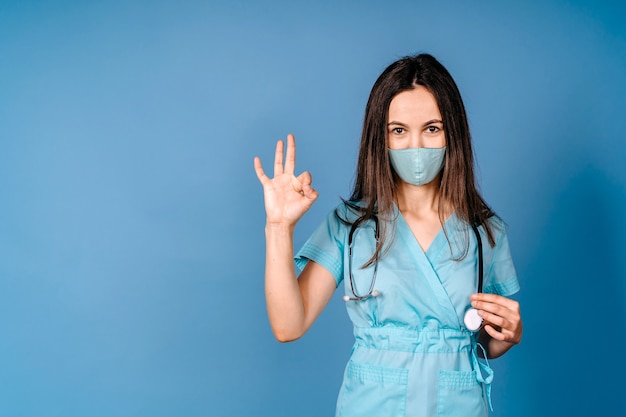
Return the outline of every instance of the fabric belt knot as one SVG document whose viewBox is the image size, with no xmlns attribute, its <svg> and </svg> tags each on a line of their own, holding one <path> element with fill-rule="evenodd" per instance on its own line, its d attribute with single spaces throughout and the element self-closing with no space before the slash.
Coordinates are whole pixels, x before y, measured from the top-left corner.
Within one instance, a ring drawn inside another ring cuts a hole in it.
<svg viewBox="0 0 626 417">
<path fill-rule="evenodd" d="M 472 359 L 476 373 L 477 381 L 483 384 L 487 398 L 490 410 L 493 411 L 492 403 L 491 398 L 491 384 L 493 379 L 494 373 L 493 369 L 489 365 L 487 357 L 487 353 L 484 347 L 479 343 L 475 343 L 472 349 Z M 481 348 L 485 362 L 481 362 L 478 357 L 478 353 L 477 348 Z"/>
</svg>

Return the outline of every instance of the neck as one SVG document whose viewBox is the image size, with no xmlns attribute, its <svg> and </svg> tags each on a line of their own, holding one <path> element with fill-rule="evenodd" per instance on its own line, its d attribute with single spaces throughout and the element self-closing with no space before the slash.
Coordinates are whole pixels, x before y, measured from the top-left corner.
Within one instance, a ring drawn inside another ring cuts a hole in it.
<svg viewBox="0 0 626 417">
<path fill-rule="evenodd" d="M 426 215 L 439 214 L 439 205 L 443 203 L 440 200 L 440 179 L 438 178 L 428 184 L 418 186 L 412 185 L 400 180 L 396 186 L 396 196 L 398 208 L 402 214 L 413 214 L 421 217 Z"/>
</svg>

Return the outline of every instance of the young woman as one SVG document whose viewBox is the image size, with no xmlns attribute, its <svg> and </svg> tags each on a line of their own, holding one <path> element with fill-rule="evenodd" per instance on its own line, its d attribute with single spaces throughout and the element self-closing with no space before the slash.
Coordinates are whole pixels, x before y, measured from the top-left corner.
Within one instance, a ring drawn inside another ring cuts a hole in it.
<svg viewBox="0 0 626 417">
<path fill-rule="evenodd" d="M 373 86 L 366 109 L 355 183 L 351 197 L 331 213 L 294 257 L 302 271 L 297 278 L 294 264 L 293 229 L 318 196 L 308 172 L 295 176 L 295 140 L 288 134 L 286 156 L 282 140 L 276 146 L 273 179 L 264 174 L 259 158 L 255 158 L 255 171 L 263 187 L 267 217 L 265 286 L 268 315 L 275 336 L 281 343 L 298 339 L 308 330 L 343 280 L 347 310 L 354 325 L 355 343 L 337 402 L 337 416 L 466 416 L 487 416 L 490 399 L 491 368 L 480 357 L 496 358 L 521 341 L 522 327 L 519 304 L 508 297 L 519 289 L 503 223 L 480 196 L 475 184 L 473 153 L 465 110 L 458 88 L 447 70 L 432 56 L 423 54 L 394 61 L 379 77 Z"/>
</svg>

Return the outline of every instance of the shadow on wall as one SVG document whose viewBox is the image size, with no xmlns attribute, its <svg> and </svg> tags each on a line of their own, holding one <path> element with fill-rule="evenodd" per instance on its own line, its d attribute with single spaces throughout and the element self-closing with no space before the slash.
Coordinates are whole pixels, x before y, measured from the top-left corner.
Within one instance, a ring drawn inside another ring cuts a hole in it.
<svg viewBox="0 0 626 417">
<path fill-rule="evenodd" d="M 534 353 L 531 360 L 535 365 L 534 378 L 530 383 L 540 404 L 536 404 L 545 416 L 626 415 L 626 406 L 623 400 L 623 382 L 621 378 L 626 372 L 626 356 L 623 352 L 626 344 L 626 286 L 624 282 L 626 267 L 623 207 L 626 207 L 626 192 L 623 184 L 591 165 L 587 165 L 579 173 L 572 176 L 570 181 L 555 198 L 554 207 L 537 245 L 537 252 L 530 271 L 529 294 L 526 310 L 534 327 L 527 329 L 527 345 Z"/>
</svg>

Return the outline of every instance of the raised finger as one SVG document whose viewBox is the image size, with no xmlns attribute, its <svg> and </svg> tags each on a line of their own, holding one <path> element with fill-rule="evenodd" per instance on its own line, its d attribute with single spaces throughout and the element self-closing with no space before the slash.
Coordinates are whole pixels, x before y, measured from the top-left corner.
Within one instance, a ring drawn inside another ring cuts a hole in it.
<svg viewBox="0 0 626 417">
<path fill-rule="evenodd" d="M 274 178 L 275 176 L 283 174 L 284 171 L 283 167 L 284 147 L 284 143 L 282 140 L 278 140 L 276 146 L 274 164 Z"/>
<path fill-rule="evenodd" d="M 296 155 L 295 140 L 293 134 L 288 134 L 287 139 L 287 148 L 285 160 L 284 172 L 288 174 L 293 174 L 295 170 Z"/>
<path fill-rule="evenodd" d="M 264 173 L 261 162 L 259 157 L 255 157 L 254 160 L 254 166 L 256 174 L 260 182 L 264 185 L 269 179 L 265 173 Z"/>
</svg>

